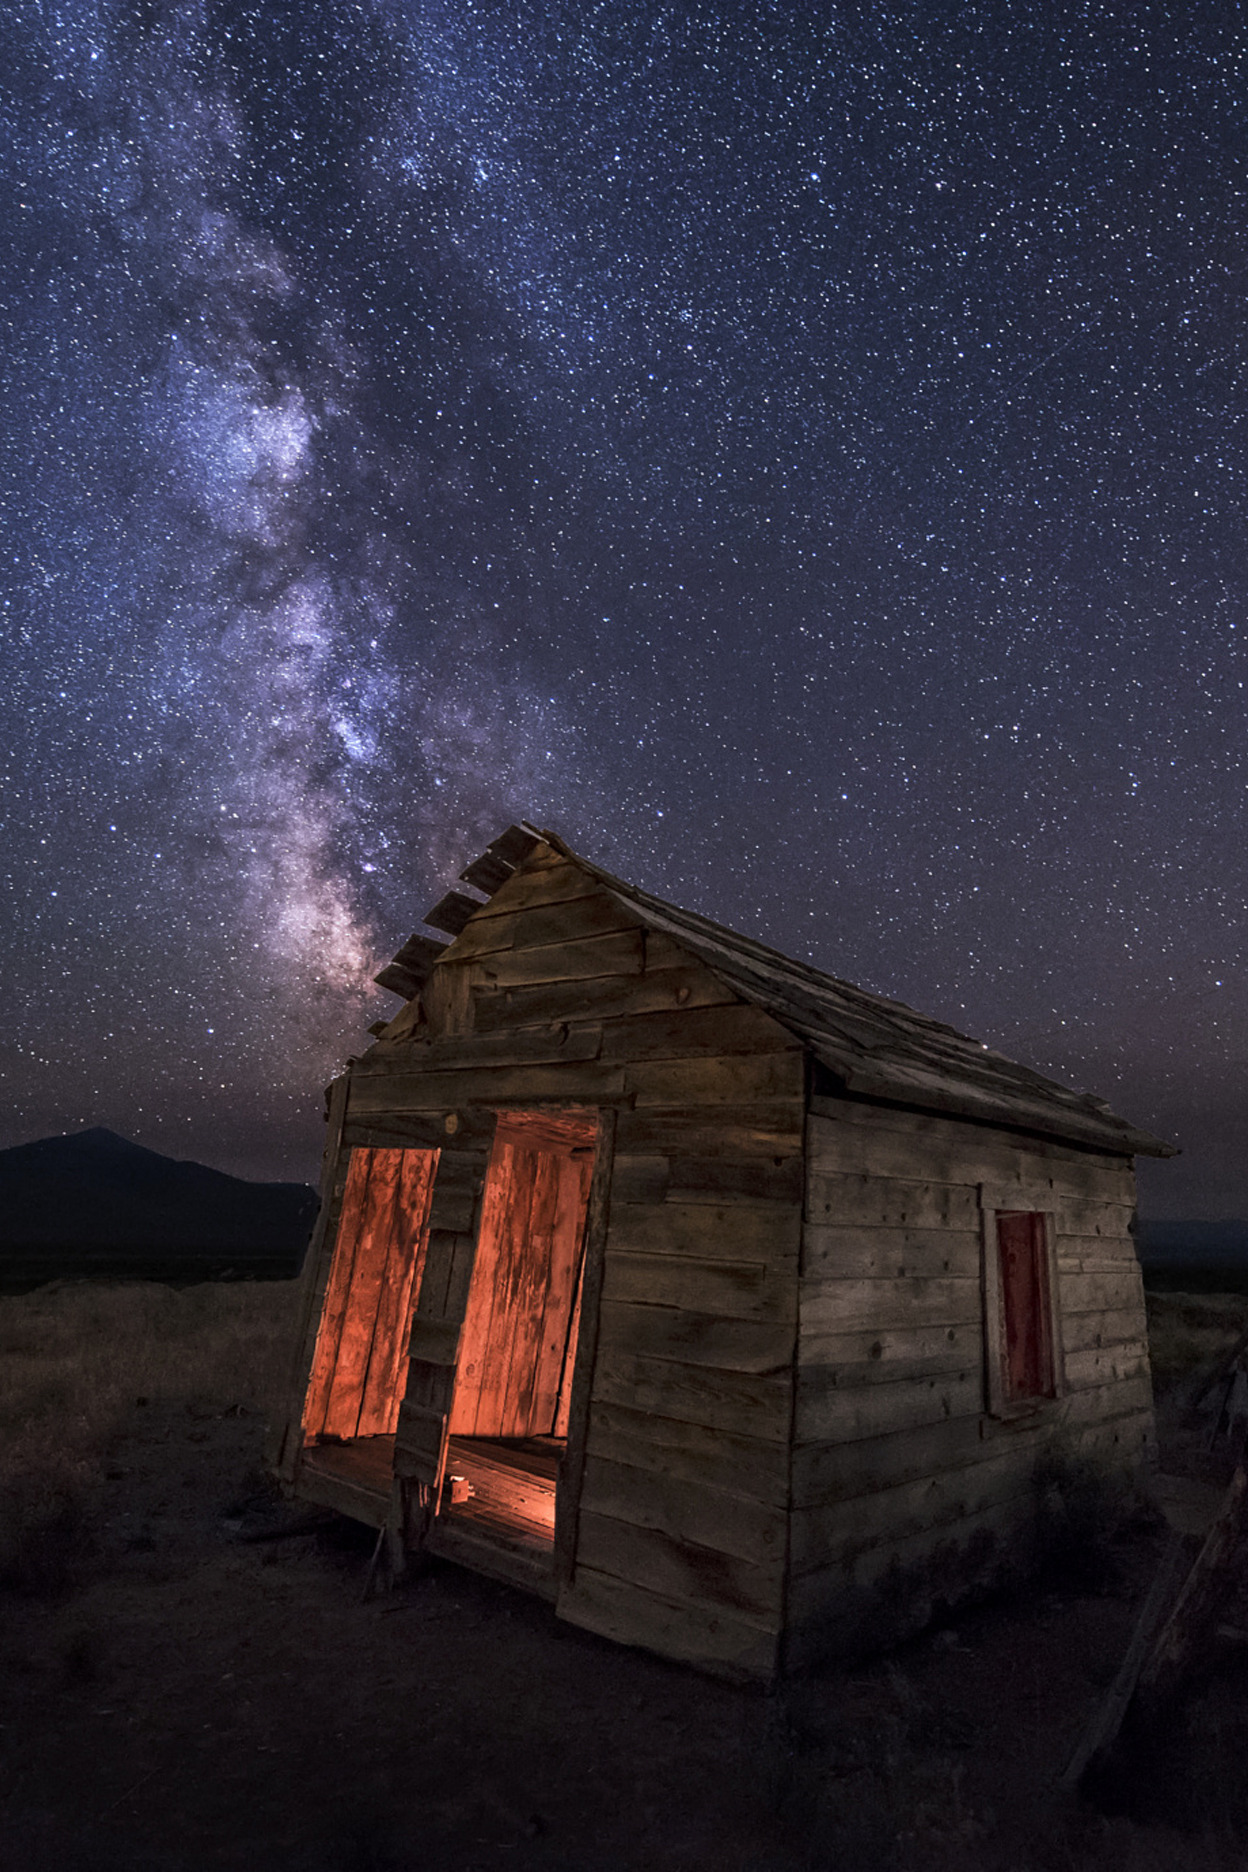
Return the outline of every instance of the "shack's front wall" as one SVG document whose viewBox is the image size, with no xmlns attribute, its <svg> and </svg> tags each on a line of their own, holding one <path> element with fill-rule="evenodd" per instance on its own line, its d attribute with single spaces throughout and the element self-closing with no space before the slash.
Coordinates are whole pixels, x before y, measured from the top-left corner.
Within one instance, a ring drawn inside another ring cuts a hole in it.
<svg viewBox="0 0 1248 1872">
<path fill-rule="evenodd" d="M 1141 1275 L 1130 1231 L 1136 1193 L 1131 1161 L 975 1125 L 846 1100 L 814 1099 L 809 1120 L 794 1445 L 789 1660 L 867 1649 L 923 1627 L 934 1609 L 991 1580 L 1033 1520 L 1037 1460 L 1045 1450 L 1120 1468 L 1134 1467 L 1152 1439 L 1151 1395 Z M 1019 1420 L 993 1416 L 987 1410 L 981 1190 L 1017 1193 L 1018 1208 L 1049 1210 L 1055 1227 L 1057 1399 Z"/>
<path fill-rule="evenodd" d="M 424 1021 L 410 1007 L 351 1071 L 343 1146 L 440 1142 L 442 1152 L 408 1387 L 397 1435 L 396 1470 L 419 1477 L 429 1472 L 467 1285 L 478 1188 L 496 1108 L 583 1105 L 617 1112 L 574 1563 L 558 1607 L 563 1617 L 621 1640 L 746 1677 L 772 1673 L 782 1624 L 803 1173 L 804 1061 L 799 1043 L 664 936 L 648 932 L 573 862 L 539 853 L 475 915 L 424 986 Z"/>
</svg>

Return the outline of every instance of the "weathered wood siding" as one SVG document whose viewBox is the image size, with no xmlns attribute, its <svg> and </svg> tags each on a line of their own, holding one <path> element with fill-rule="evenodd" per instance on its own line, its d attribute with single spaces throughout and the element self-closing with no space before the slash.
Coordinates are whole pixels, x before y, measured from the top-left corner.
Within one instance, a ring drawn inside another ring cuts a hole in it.
<svg viewBox="0 0 1248 1872">
<path fill-rule="evenodd" d="M 1126 1160 L 973 1125 L 848 1100 L 814 1099 L 809 1118 L 794 1437 L 788 1614 L 790 1660 L 861 1649 L 923 1626 L 937 1604 L 959 1599 L 1009 1561 L 1032 1523 L 1038 1458 L 1045 1454 L 1130 1467 L 1153 1435 L 1141 1275 L 1130 1231 L 1135 1199 L 1133 1166 Z M 1022 1209 L 1042 1190 L 1055 1223 L 1058 1398 L 1023 1417 L 998 1419 L 987 1412 L 980 1191 L 1019 1190 Z"/>
<path fill-rule="evenodd" d="M 420 999 L 353 1068 L 344 1132 L 347 1143 L 421 1142 L 439 1135 L 444 1159 L 500 1107 L 589 1106 L 617 1111 L 599 1314 L 574 1550 L 558 1610 L 570 1620 L 613 1637 L 745 1678 L 771 1674 L 782 1628 L 803 1167 L 804 1057 L 799 1043 L 666 937 L 649 932 L 571 861 L 539 853 L 481 909 L 434 968 Z M 426 1462 L 436 1386 L 415 1376 L 399 1423 L 396 1470 Z M 459 1325 L 448 1313 L 438 1356 L 454 1359 Z M 440 1218 L 436 1183 L 428 1266 L 435 1266 Z"/>
</svg>

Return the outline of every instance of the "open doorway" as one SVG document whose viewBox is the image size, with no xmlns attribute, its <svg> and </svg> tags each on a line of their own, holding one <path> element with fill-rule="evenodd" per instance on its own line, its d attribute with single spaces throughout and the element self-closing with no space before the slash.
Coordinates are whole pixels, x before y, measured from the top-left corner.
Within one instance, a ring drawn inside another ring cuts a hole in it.
<svg viewBox="0 0 1248 1872">
<path fill-rule="evenodd" d="M 479 1543 L 528 1570 L 550 1573 L 553 1555 L 556 1491 L 566 1441 L 578 1329 L 586 1216 L 598 1124 L 593 1112 L 501 1112 L 488 1171 L 450 1415 L 446 1473 L 436 1544 L 451 1553 L 459 1539 L 471 1541 L 475 1563 L 482 1564 Z"/>
<path fill-rule="evenodd" d="M 408 1344 L 428 1239 L 428 1222 L 438 1151 L 394 1148 L 356 1148 L 351 1152 L 336 1243 L 323 1307 L 303 1416 L 302 1490 L 379 1526 L 389 1505 L 394 1461 L 394 1434 L 406 1379 Z"/>
</svg>

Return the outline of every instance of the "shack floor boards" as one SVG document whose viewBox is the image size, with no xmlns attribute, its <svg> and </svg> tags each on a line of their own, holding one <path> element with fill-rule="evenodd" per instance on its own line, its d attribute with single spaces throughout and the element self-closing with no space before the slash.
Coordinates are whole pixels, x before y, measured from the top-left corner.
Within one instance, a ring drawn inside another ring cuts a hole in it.
<svg viewBox="0 0 1248 1872">
<path fill-rule="evenodd" d="M 430 1551 L 552 1599 L 555 1490 L 564 1441 L 556 1438 L 490 1439 L 451 1437 L 446 1474 L 465 1478 L 474 1492 L 465 1500 L 452 1503 L 449 1488 L 429 1542 Z M 301 1455 L 297 1495 L 380 1528 L 390 1508 L 395 1437 L 379 1436 L 310 1446 Z"/>
<path fill-rule="evenodd" d="M 394 1435 L 354 1439 L 343 1443 L 317 1443 L 306 1448 L 301 1454 L 296 1491 L 299 1497 L 331 1508 L 380 1529 L 390 1507 L 394 1456 Z"/>
<path fill-rule="evenodd" d="M 474 1491 L 465 1501 L 453 1502 L 447 1496 L 430 1538 L 430 1551 L 554 1599 L 553 1558 L 555 1492 L 563 1440 L 550 1437 L 518 1439 L 450 1438 L 446 1474 L 464 1478 Z"/>
</svg>

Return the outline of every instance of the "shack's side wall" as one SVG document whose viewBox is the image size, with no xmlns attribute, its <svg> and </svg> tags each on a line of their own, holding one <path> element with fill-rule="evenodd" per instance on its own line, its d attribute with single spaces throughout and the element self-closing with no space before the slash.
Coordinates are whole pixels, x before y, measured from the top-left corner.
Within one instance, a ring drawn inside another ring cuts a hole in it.
<svg viewBox="0 0 1248 1872">
<path fill-rule="evenodd" d="M 409 1007 L 352 1070 L 344 1143 L 421 1142 L 453 1112 L 460 1127 L 443 1145 L 464 1143 L 494 1107 L 613 1106 L 618 1114 L 574 1565 L 557 1607 L 563 1617 L 617 1639 L 744 1678 L 773 1672 L 783 1620 L 786 1520 L 803 1182 L 804 1064 L 794 1039 L 666 937 L 648 932 L 572 861 L 538 852 L 475 916 L 434 969 L 417 1008 Z M 396 1468 L 404 1463 L 404 1438 L 423 1434 L 417 1411 L 400 1417 Z"/>
<path fill-rule="evenodd" d="M 1034 1518 L 1040 1457 L 1133 1469 L 1152 1442 L 1151 1391 L 1141 1273 L 1130 1232 L 1136 1191 L 1132 1162 L 975 1125 L 850 1101 L 814 1099 L 809 1117 L 794 1449 L 788 1656 L 796 1664 L 822 1654 L 851 1654 L 921 1629 L 938 1606 L 956 1602 L 1024 1554 Z M 981 1186 L 1019 1190 L 1019 1208 L 1034 1208 L 1043 1189 L 1055 1223 L 1057 1400 L 1020 1421 L 991 1416 L 987 1409 L 981 1191 Z"/>
</svg>

